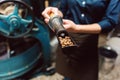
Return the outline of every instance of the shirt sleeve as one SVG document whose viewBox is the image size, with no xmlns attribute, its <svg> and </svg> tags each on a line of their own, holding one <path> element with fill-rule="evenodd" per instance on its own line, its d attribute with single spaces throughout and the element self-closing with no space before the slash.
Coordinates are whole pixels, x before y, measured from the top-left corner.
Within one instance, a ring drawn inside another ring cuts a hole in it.
<svg viewBox="0 0 120 80">
<path fill-rule="evenodd" d="M 68 5 L 67 0 L 61 0 L 60 4 L 59 9 L 63 14 L 64 15 L 65 15 L 67 10 L 68 10 L 68 9 L 67 5 L 68 7 L 67 3 Z"/>
<path fill-rule="evenodd" d="M 101 27 L 102 28 L 102 32 L 104 32 L 112 30 L 118 23 L 118 16 L 120 12 L 120 0 L 111 0 L 109 4 L 107 10 L 106 8 L 106 13 L 102 20 L 98 23 Z"/>
</svg>

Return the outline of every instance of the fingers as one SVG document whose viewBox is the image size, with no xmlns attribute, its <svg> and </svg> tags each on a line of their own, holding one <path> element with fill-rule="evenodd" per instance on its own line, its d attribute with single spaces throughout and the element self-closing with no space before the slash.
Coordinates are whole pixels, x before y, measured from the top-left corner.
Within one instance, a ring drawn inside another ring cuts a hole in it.
<svg viewBox="0 0 120 80">
<path fill-rule="evenodd" d="M 63 25 L 65 29 L 69 32 L 75 32 L 76 30 L 76 26 L 75 28 L 76 24 L 72 21 L 70 20 L 63 19 Z"/>
<path fill-rule="evenodd" d="M 46 19 L 44 20 L 47 24 L 49 21 L 50 17 L 54 17 L 53 16 L 58 15 L 58 8 L 52 7 L 48 7 L 45 9 L 44 10 L 42 13 L 42 16 Z M 50 15 L 52 14 L 52 16 Z"/>
<path fill-rule="evenodd" d="M 49 19 L 50 18 L 49 13 L 50 15 L 51 9 L 50 8 L 46 8 L 42 13 L 42 14 L 44 18 L 48 18 Z"/>
<path fill-rule="evenodd" d="M 71 22 L 70 20 L 63 19 L 63 24 L 64 26 L 68 26 Z"/>
<path fill-rule="evenodd" d="M 49 23 L 49 19 L 46 18 L 44 19 L 45 23 L 49 24 L 47 23 Z"/>
<path fill-rule="evenodd" d="M 52 8 L 51 12 L 55 15 L 59 15 L 58 12 L 58 8 Z"/>
<path fill-rule="evenodd" d="M 63 25 L 65 29 L 69 28 L 69 20 L 63 19 Z"/>
<path fill-rule="evenodd" d="M 59 14 L 58 13 L 58 9 L 53 7 L 47 7 L 42 13 L 43 17 L 46 19 L 50 19 L 50 17 L 51 13 L 55 15 Z"/>
<path fill-rule="evenodd" d="M 63 19 L 63 24 L 68 24 L 72 23 L 72 21 L 67 19 Z"/>
</svg>

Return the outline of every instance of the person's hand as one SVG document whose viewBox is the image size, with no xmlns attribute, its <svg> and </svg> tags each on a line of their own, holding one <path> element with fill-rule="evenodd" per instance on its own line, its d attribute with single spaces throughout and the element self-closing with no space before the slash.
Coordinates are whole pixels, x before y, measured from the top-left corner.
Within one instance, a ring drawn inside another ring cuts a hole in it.
<svg viewBox="0 0 120 80">
<path fill-rule="evenodd" d="M 75 23 L 73 21 L 69 20 L 63 19 L 63 25 L 65 29 L 69 32 L 71 32 L 75 33 L 77 29 L 77 27 Z"/>
<path fill-rule="evenodd" d="M 69 20 L 63 19 L 63 26 L 68 32 L 77 33 L 88 33 L 92 34 L 90 33 L 95 34 L 99 34 L 101 32 L 101 28 L 99 24 L 98 23 L 90 24 L 85 24 L 87 25 L 83 24 L 85 25 L 79 24 L 75 24 L 73 21 Z"/>
<path fill-rule="evenodd" d="M 47 7 L 42 13 L 43 17 L 45 18 L 45 22 L 48 23 L 50 18 L 51 14 L 55 15 L 59 15 L 59 11 L 58 8 L 54 7 Z"/>
</svg>

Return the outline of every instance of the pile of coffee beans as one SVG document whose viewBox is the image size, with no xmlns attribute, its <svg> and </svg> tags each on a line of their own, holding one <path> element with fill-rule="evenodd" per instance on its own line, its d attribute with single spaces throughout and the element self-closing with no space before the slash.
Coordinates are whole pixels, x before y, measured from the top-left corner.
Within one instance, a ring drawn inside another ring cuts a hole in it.
<svg viewBox="0 0 120 80">
<path fill-rule="evenodd" d="M 74 46 L 74 44 L 69 36 L 65 36 L 64 38 L 62 37 L 58 37 L 61 45 L 62 47 L 62 48 L 70 46 Z"/>
</svg>

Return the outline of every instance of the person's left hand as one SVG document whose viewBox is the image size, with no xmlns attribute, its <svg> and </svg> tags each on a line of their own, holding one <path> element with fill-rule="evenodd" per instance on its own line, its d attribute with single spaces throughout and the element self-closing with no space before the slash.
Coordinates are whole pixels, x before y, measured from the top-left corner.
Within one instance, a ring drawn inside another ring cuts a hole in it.
<svg viewBox="0 0 120 80">
<path fill-rule="evenodd" d="M 77 29 L 77 28 L 76 24 L 72 21 L 71 20 L 63 19 L 63 25 L 65 29 L 69 32 L 71 32 L 75 33 Z"/>
</svg>

